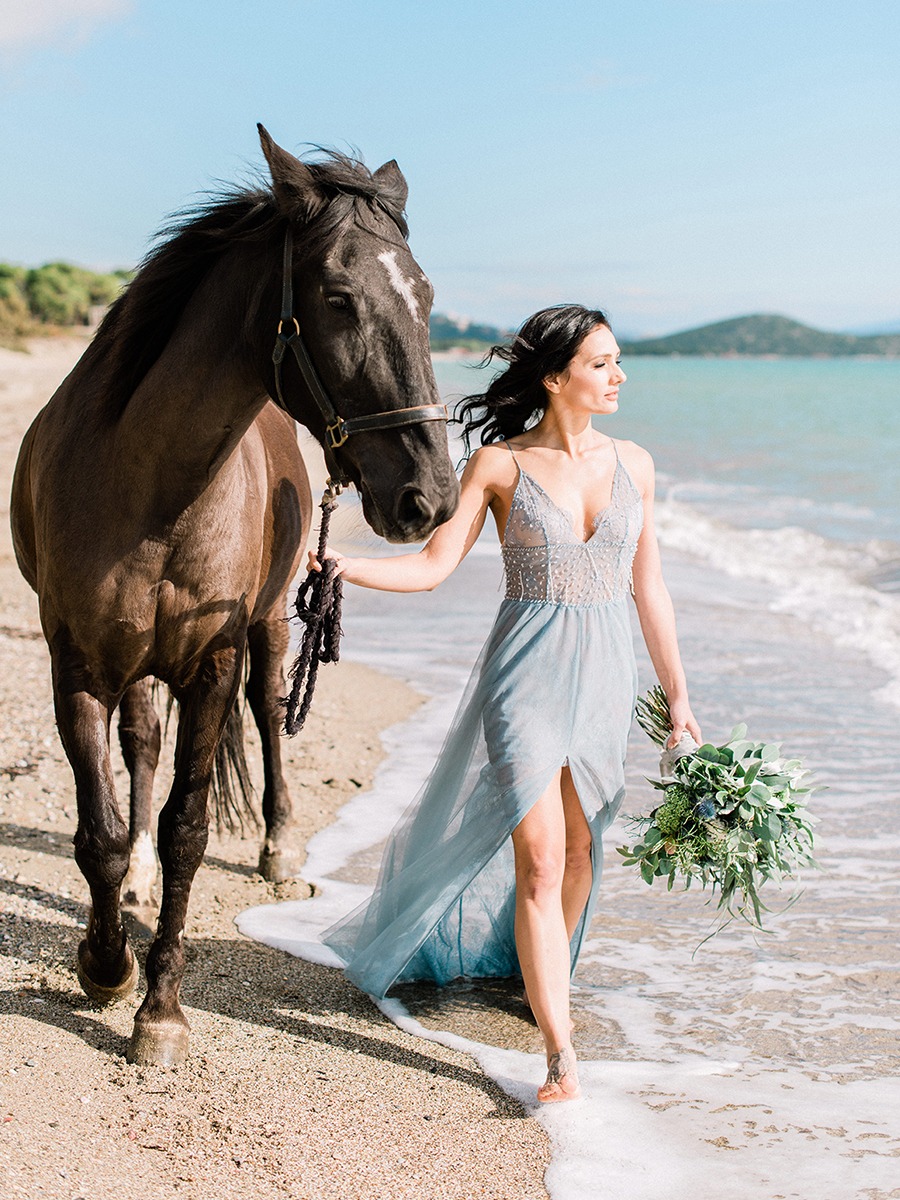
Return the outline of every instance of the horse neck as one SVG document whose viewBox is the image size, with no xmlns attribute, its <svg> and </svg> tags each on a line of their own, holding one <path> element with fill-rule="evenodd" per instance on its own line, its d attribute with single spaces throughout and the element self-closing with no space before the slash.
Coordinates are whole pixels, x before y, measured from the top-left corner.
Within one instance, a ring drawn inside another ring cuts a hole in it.
<svg viewBox="0 0 900 1200">
<path fill-rule="evenodd" d="M 243 247 L 230 251 L 212 267 L 192 297 L 166 347 L 133 394 L 119 420 L 117 441 L 120 452 L 146 475 L 155 508 L 172 508 L 176 514 L 197 498 L 229 460 L 268 398 L 247 343 L 245 298 L 250 294 L 245 280 L 256 278 L 260 267 L 251 264 L 252 249 Z"/>
</svg>

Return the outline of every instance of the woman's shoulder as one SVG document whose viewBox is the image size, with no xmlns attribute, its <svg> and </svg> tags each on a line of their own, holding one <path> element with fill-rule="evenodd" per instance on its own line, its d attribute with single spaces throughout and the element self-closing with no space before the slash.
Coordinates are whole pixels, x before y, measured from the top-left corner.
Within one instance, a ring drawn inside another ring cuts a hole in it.
<svg viewBox="0 0 900 1200">
<path fill-rule="evenodd" d="M 623 439 L 615 439 L 615 446 L 620 459 L 642 492 L 648 487 L 652 487 L 655 473 L 654 461 L 650 453 L 636 442 Z"/>
<path fill-rule="evenodd" d="M 469 457 L 466 467 L 466 472 L 488 484 L 496 482 L 501 487 L 507 487 L 511 479 L 514 482 L 518 472 L 515 460 L 507 442 L 495 442 L 477 448 Z"/>
</svg>

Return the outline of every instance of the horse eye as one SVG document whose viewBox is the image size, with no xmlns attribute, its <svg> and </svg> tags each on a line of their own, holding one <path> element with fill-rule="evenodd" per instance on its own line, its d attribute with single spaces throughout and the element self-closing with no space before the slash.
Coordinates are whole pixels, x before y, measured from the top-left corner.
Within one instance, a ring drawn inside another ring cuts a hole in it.
<svg viewBox="0 0 900 1200">
<path fill-rule="evenodd" d="M 349 298 L 345 294 L 335 293 L 326 296 L 326 301 L 332 309 L 341 310 L 348 310 L 350 306 Z"/>
</svg>

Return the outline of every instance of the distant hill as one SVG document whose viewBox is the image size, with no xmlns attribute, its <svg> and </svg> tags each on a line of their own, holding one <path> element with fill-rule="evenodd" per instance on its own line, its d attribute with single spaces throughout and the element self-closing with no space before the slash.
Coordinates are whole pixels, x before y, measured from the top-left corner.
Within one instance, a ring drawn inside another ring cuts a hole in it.
<svg viewBox="0 0 900 1200">
<path fill-rule="evenodd" d="M 852 355 L 900 356 L 900 333 L 860 336 L 822 331 L 782 316 L 773 314 L 755 314 L 714 323 L 664 337 L 620 342 L 622 352 L 634 355 L 736 356 L 767 356 L 834 357 Z"/>
<path fill-rule="evenodd" d="M 458 348 L 480 351 L 484 351 L 493 345 L 503 342 L 509 335 L 500 328 L 491 325 L 474 323 L 464 319 L 452 317 L 445 314 L 433 313 L 430 318 L 430 340 L 432 350 L 442 350 Z"/>
</svg>

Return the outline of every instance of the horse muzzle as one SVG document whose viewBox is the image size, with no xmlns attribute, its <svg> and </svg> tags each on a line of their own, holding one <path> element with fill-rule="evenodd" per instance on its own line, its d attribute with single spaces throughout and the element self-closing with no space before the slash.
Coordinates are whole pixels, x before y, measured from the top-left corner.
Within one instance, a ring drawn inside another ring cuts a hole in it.
<svg viewBox="0 0 900 1200">
<path fill-rule="evenodd" d="M 367 489 L 362 491 L 363 511 L 368 523 L 377 534 L 392 543 L 401 544 L 424 541 L 443 523 L 452 515 L 458 502 L 458 487 L 454 489 L 454 494 L 450 497 L 431 498 L 417 486 L 407 486 L 398 491 L 391 501 L 382 507 Z"/>
</svg>

